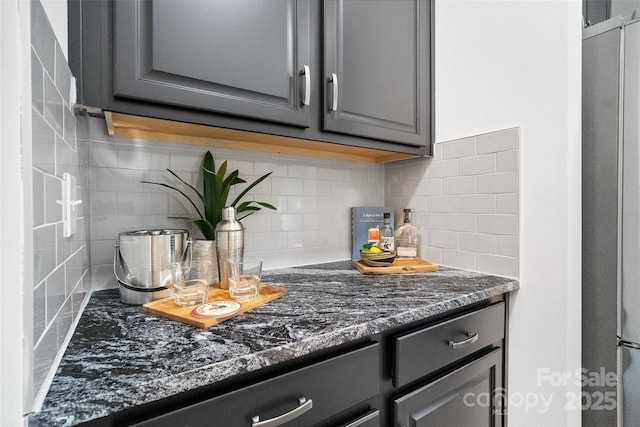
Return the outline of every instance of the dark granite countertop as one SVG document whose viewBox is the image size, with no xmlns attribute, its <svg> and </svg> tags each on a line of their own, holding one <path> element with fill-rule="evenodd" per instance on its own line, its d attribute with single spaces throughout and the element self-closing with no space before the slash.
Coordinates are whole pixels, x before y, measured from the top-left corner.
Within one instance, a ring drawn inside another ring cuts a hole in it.
<svg viewBox="0 0 640 427">
<path fill-rule="evenodd" d="M 262 282 L 287 288 L 289 292 L 286 296 L 207 329 L 201 329 L 144 313 L 140 306 L 128 306 L 120 303 L 117 289 L 93 292 L 57 371 L 41 412 L 31 416 L 29 426 L 67 426 L 110 415 L 118 411 L 269 366 L 413 322 L 517 289 L 518 280 L 443 267 L 438 272 L 402 275 L 364 275 L 352 268 L 349 261 L 265 271 Z"/>
</svg>

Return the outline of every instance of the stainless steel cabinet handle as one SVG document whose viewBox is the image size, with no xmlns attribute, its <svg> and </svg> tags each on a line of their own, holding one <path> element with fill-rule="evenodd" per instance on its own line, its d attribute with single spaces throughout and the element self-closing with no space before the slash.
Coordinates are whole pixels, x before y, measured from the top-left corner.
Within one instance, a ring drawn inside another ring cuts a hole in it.
<svg viewBox="0 0 640 427">
<path fill-rule="evenodd" d="M 332 73 L 329 81 L 332 83 L 333 93 L 332 102 L 331 106 L 330 111 L 337 111 L 338 105 L 338 93 L 339 95 L 338 86 L 338 79 L 336 74 Z"/>
<path fill-rule="evenodd" d="M 469 333 L 467 334 L 468 338 L 461 341 L 456 342 L 452 341 L 449 341 L 448 344 L 451 348 L 455 350 L 456 349 L 462 348 L 473 343 L 477 341 L 479 337 L 477 333 Z"/>
<path fill-rule="evenodd" d="M 307 106 L 310 105 L 311 89 L 311 80 L 310 69 L 308 65 L 304 65 L 304 69 L 301 72 L 302 75 L 304 75 L 304 94 L 302 104 Z"/>
<path fill-rule="evenodd" d="M 275 427 L 283 425 L 285 423 L 297 418 L 306 412 L 312 409 L 312 399 L 307 400 L 302 396 L 299 400 L 299 406 L 296 408 L 286 413 L 281 415 L 264 421 L 260 421 L 259 416 L 254 416 L 252 419 L 252 427 Z"/>
</svg>

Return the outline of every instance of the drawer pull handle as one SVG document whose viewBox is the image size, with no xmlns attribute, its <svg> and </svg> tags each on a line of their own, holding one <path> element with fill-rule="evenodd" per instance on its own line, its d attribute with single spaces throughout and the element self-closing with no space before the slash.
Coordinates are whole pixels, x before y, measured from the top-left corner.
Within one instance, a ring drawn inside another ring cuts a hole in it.
<svg viewBox="0 0 640 427">
<path fill-rule="evenodd" d="M 462 348 L 471 344 L 472 344 L 477 341 L 479 337 L 477 333 L 467 333 L 468 338 L 461 341 L 456 342 L 454 341 L 449 341 L 448 344 L 451 348 L 455 350 L 456 349 Z"/>
<path fill-rule="evenodd" d="M 332 101 L 330 109 L 330 111 L 337 111 L 338 107 L 338 98 L 339 94 L 338 83 L 338 78 L 336 74 L 332 73 L 330 79 L 329 77 L 329 82 L 333 83 L 332 84 Z"/>
<path fill-rule="evenodd" d="M 303 98 L 302 105 L 308 106 L 310 105 L 311 87 L 311 80 L 310 69 L 308 65 L 304 65 L 302 72 L 301 70 L 301 75 L 304 75 L 304 94 Z"/>
<path fill-rule="evenodd" d="M 299 406 L 296 408 L 286 413 L 276 417 L 267 420 L 261 421 L 260 420 L 259 416 L 254 416 L 252 419 L 252 427 L 275 427 L 280 426 L 292 420 L 297 418 L 306 412 L 312 409 L 312 399 L 307 400 L 302 396 L 299 400 Z"/>
</svg>

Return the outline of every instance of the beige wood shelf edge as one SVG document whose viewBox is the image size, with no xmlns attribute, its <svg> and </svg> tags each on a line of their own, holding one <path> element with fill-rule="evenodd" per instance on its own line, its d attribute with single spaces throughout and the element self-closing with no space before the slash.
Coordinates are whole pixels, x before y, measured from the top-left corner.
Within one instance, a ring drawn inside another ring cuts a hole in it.
<svg viewBox="0 0 640 427">
<path fill-rule="evenodd" d="M 105 111 L 104 113 L 109 135 L 125 138 L 138 139 L 207 146 L 221 148 L 245 150 L 339 160 L 370 163 L 383 163 L 416 157 L 415 155 L 406 154 L 374 149 L 349 146 L 243 131 L 137 116 Z"/>
</svg>

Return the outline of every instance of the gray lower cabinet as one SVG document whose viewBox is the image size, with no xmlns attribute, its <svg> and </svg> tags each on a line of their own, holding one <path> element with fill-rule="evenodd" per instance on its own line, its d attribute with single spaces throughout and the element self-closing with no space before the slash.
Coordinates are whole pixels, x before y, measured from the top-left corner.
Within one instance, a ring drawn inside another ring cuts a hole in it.
<svg viewBox="0 0 640 427">
<path fill-rule="evenodd" d="M 506 413 L 503 369 L 506 316 L 506 302 L 499 302 L 490 306 L 472 311 L 438 323 L 396 335 L 393 339 L 393 384 L 405 391 L 392 398 L 394 426 L 401 427 L 434 426 L 459 426 L 490 427 L 503 426 Z"/>
<path fill-rule="evenodd" d="M 465 426 L 477 427 L 488 426 L 494 427 L 503 426 L 504 402 L 504 393 L 500 385 L 502 381 L 502 350 L 499 348 L 475 360 L 432 382 L 428 383 L 393 400 L 395 423 L 397 427 L 430 426 L 436 427 Z"/>
<path fill-rule="evenodd" d="M 379 394 L 379 365 L 378 344 L 372 344 L 366 347 L 263 381 L 145 421 L 134 426 L 195 426 L 218 425 L 228 427 L 240 426 L 273 427 L 282 425 L 293 426 L 307 426 L 316 425 Z M 343 425 L 366 426 L 375 424 L 366 424 L 371 420 L 368 414 L 359 420 L 349 421 Z"/>
<path fill-rule="evenodd" d="M 324 37 L 323 80 L 324 85 L 323 130 L 401 142 L 421 146 L 429 139 L 431 130 L 430 109 L 430 3 L 426 0 L 324 0 Z"/>
<path fill-rule="evenodd" d="M 489 299 L 476 305 L 361 339 L 335 352 L 309 355 L 306 362 L 296 362 L 288 368 L 277 368 L 267 375 L 258 371 L 233 380 L 233 384 L 218 384 L 172 397 L 145 407 L 132 408 L 93 423 L 100 426 L 131 425 L 139 427 L 148 426 L 301 427 L 385 427 L 452 426 L 501 427 L 506 425 L 506 358 L 507 296 Z"/>
<path fill-rule="evenodd" d="M 310 91 L 310 85 L 305 85 L 304 69 L 310 65 L 308 1 L 272 0 L 265 2 L 250 0 L 136 0 L 138 1 L 115 1 L 114 95 L 215 112 L 251 117 L 302 126 L 309 126 L 309 110 L 303 103 L 305 94 Z"/>
</svg>

